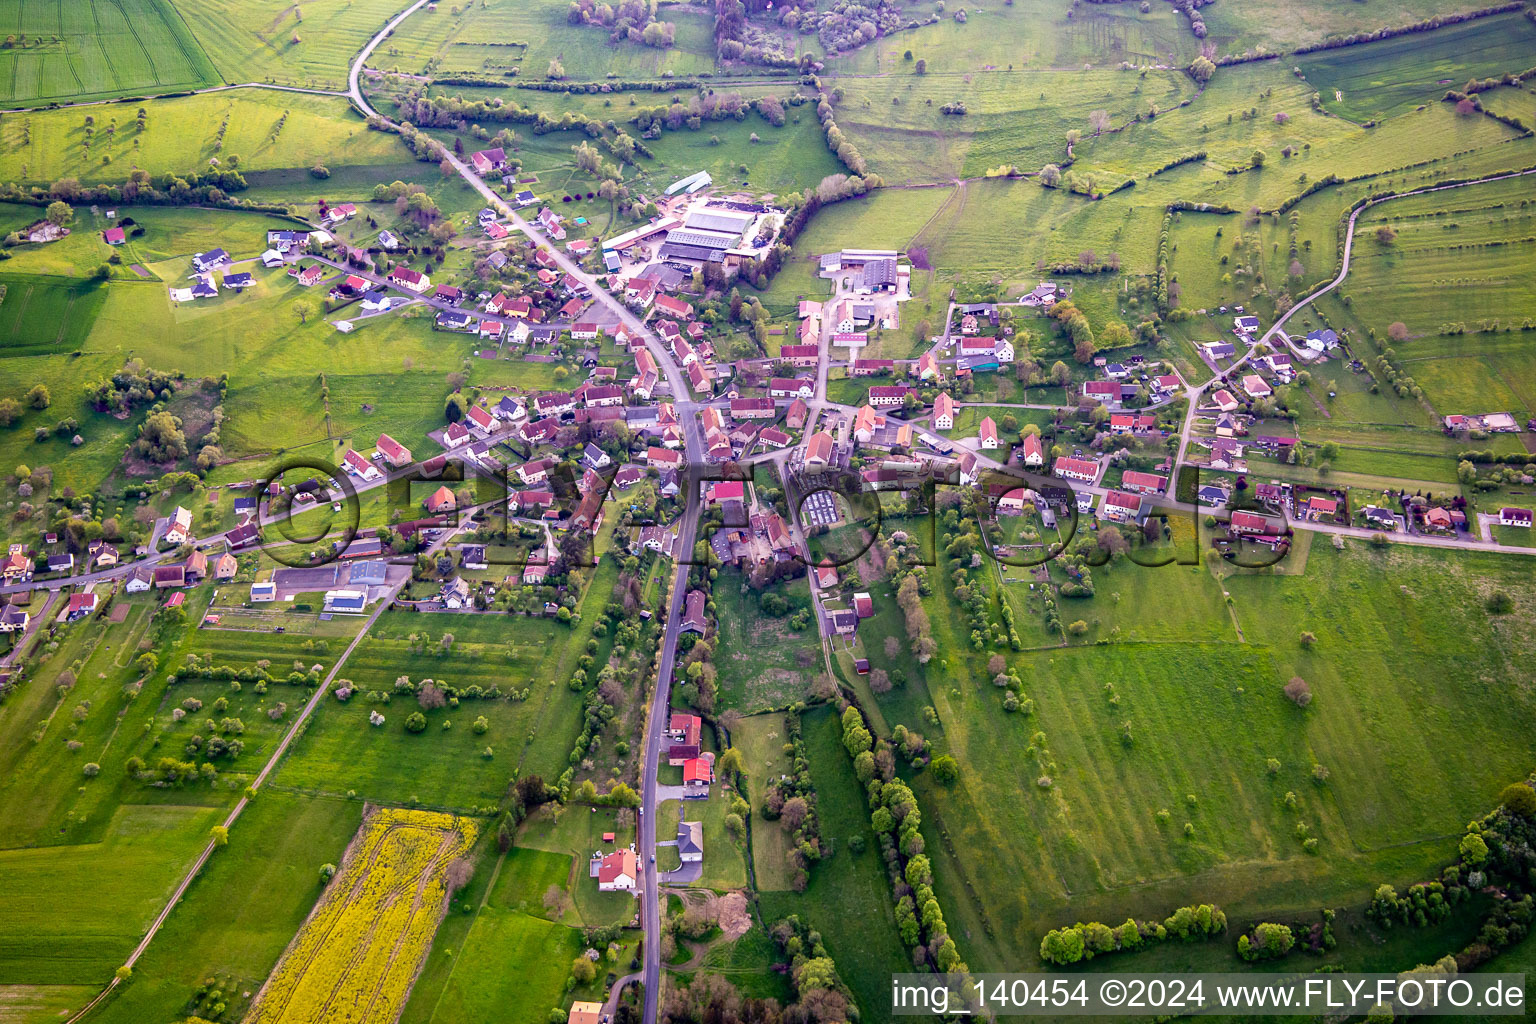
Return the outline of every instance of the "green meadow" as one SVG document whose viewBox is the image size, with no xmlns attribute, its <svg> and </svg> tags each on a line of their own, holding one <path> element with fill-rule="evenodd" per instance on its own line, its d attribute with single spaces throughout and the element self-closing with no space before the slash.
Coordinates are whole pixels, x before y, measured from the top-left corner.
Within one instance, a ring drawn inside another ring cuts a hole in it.
<svg viewBox="0 0 1536 1024">
<path fill-rule="evenodd" d="M 0 11 L 0 36 L 13 39 L 0 52 L 0 102 L 10 105 L 87 101 L 132 93 L 158 93 L 221 84 L 217 70 L 171 0 L 36 0 L 30 3 L 15 3 Z"/>
<path fill-rule="evenodd" d="M 1458 88 L 1469 78 L 1491 77 L 1527 70 L 1536 40 L 1536 26 L 1517 11 L 1445 27 L 1430 35 L 1410 34 L 1365 45 L 1301 55 L 1296 60 L 1307 80 L 1321 93 L 1326 108 L 1352 120 L 1378 119 L 1422 103 L 1436 101 L 1448 88 Z"/>
<path fill-rule="evenodd" d="M 802 724 L 824 843 L 833 851 L 814 866 L 805 892 L 760 892 L 759 907 L 766 925 L 793 913 L 821 933 L 831 955 L 865 1013 L 873 1017 L 888 1001 L 888 974 L 906 970 L 909 961 L 895 930 L 893 900 L 860 786 L 841 740 L 841 726 L 831 708 L 822 706 L 804 714 Z M 754 842 L 759 831 L 778 828 L 773 822 L 753 821 Z M 855 854 L 847 844 L 857 836 L 866 843 L 864 851 Z"/>
<path fill-rule="evenodd" d="M 175 98 L 121 102 L 74 109 L 42 110 L 4 116 L 0 124 L 0 180 L 47 183 L 68 177 L 87 183 L 124 181 L 137 168 L 155 175 L 200 173 L 214 167 L 243 173 L 276 168 L 310 168 L 316 164 L 359 165 L 384 164 L 410 158 L 397 138 L 385 133 L 370 131 L 344 98 L 252 89 L 240 89 Z M 145 128 L 137 128 L 137 114 L 145 110 Z"/>
<path fill-rule="evenodd" d="M 1219 574 L 1178 567 L 1095 569 L 1098 597 L 1063 604 L 1063 619 L 1086 617 L 1097 624 L 1099 645 L 1007 656 L 1036 707 L 1033 716 L 995 714 L 999 698 L 952 645 L 943 658 L 956 683 L 934 691 L 946 748 L 962 762 L 962 782 L 949 790 L 919 776 L 931 849 L 943 849 L 935 872 L 949 918 L 963 917 L 972 967 L 1032 957 L 1044 922 L 1153 916 L 1195 893 L 1246 915 L 1296 910 L 1295 886 L 1308 886 L 1310 900 L 1357 900 L 1380 880 L 1409 883 L 1450 856 L 1456 830 L 1506 782 L 1528 770 L 1520 723 L 1529 717 L 1529 694 L 1494 682 L 1518 677 L 1528 638 L 1485 615 L 1481 602 L 1495 588 L 1516 595 L 1524 564 L 1497 557 L 1399 550 L 1379 554 L 1353 545 L 1345 552 L 1313 550 L 1303 575 Z M 1004 904 L 976 898 L 999 869 L 1022 881 Z M 1309 680 L 1315 699 L 1304 711 L 1285 700 L 1279 689 L 1294 674 Z M 1294 831 L 1300 822 L 1321 842 L 1317 854 L 1305 853 Z M 1186 610 L 1170 621 L 1149 611 L 1154 604 Z M 1329 769 L 1325 786 L 1312 780 L 1314 763 Z M 1315 647 L 1299 644 L 1302 630 L 1316 632 Z M 1446 738 L 1478 735 L 1475 749 Z M 1426 802 L 1413 795 L 1442 791 L 1448 798 Z M 1288 791 L 1300 797 L 1295 811 L 1280 799 Z M 1447 643 L 1465 657 L 1446 661 Z"/>
</svg>

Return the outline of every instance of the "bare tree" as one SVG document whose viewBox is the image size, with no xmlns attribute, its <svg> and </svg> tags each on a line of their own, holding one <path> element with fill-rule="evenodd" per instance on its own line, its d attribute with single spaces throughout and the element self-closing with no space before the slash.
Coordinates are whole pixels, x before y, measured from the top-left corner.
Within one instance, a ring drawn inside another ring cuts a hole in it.
<svg viewBox="0 0 1536 1024">
<path fill-rule="evenodd" d="M 1312 696 L 1309 684 L 1301 677 L 1297 676 L 1292 678 L 1284 687 L 1285 696 L 1299 707 L 1305 707 L 1311 703 Z"/>
<path fill-rule="evenodd" d="M 550 884 L 543 897 L 543 904 L 551 920 L 557 921 L 562 918 L 569 906 L 570 901 L 567 893 L 559 885 Z"/>
</svg>

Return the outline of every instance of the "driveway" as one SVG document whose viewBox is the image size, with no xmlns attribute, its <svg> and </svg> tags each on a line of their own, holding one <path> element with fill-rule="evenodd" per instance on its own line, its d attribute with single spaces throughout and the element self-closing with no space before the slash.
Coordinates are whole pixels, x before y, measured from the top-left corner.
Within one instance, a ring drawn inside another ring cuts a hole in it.
<svg viewBox="0 0 1536 1024">
<path fill-rule="evenodd" d="M 695 861 L 683 864 L 676 870 L 660 873 L 660 880 L 662 884 L 686 884 L 696 882 L 702 876 L 702 861 Z M 668 844 L 658 842 L 659 846 Z"/>
</svg>

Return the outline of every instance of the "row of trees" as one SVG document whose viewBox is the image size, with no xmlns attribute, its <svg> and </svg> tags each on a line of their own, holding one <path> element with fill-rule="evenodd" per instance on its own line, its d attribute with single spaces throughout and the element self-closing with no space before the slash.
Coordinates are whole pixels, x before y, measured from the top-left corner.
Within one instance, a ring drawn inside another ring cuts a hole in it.
<svg viewBox="0 0 1536 1024">
<path fill-rule="evenodd" d="M 1097 955 L 1137 949 L 1145 944 L 1175 939 L 1186 942 L 1204 941 L 1226 930 L 1226 914 L 1216 905 L 1202 904 L 1180 907 L 1161 922 L 1129 919 L 1115 928 L 1099 922 L 1079 923 L 1047 932 L 1040 943 L 1040 956 L 1048 963 L 1063 966 L 1091 959 Z"/>
<path fill-rule="evenodd" d="M 924 850 L 924 840 L 920 830 L 921 814 L 914 794 L 905 782 L 895 777 L 894 757 L 887 742 L 874 738 L 857 707 L 849 703 L 842 712 L 843 745 L 854 759 L 856 776 L 864 783 L 871 813 L 871 825 L 878 837 L 896 902 L 895 913 L 901 938 L 912 950 L 915 967 L 931 966 L 942 972 L 965 974 L 969 971 L 947 929 L 942 910 L 933 889 L 932 865 Z"/>
</svg>

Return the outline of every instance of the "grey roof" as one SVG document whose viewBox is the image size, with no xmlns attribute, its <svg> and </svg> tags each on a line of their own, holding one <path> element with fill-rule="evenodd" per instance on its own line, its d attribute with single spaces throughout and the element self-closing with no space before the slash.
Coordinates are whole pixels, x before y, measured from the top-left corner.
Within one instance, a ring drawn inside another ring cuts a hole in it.
<svg viewBox="0 0 1536 1024">
<path fill-rule="evenodd" d="M 677 846 L 679 854 L 694 853 L 702 855 L 702 822 L 680 822 L 677 837 Z"/>
<path fill-rule="evenodd" d="M 386 580 L 388 564 L 380 560 L 370 560 L 354 563 L 351 569 L 349 583 L 384 584 Z"/>
<path fill-rule="evenodd" d="M 690 229 L 731 233 L 739 237 L 751 224 L 754 218 L 751 214 L 704 210 L 691 213 L 684 219 L 685 227 Z"/>
<path fill-rule="evenodd" d="M 739 239 L 739 235 L 726 232 L 699 230 L 685 228 L 669 230 L 666 240 L 667 244 L 677 244 L 717 249 L 723 249 L 733 247 Z"/>
<path fill-rule="evenodd" d="M 641 279 L 654 280 L 658 287 L 664 290 L 675 288 L 684 280 L 684 275 L 675 268 L 659 264 L 654 264 L 637 276 Z"/>
<path fill-rule="evenodd" d="M 702 262 L 723 262 L 723 249 L 679 244 L 668 242 L 662 245 L 659 250 L 659 258 L 666 260 L 674 258 Z"/>
<path fill-rule="evenodd" d="M 875 259 L 864 264 L 861 272 L 863 281 L 866 287 L 873 287 L 885 285 L 895 285 L 897 278 L 897 262 L 893 259 Z"/>
</svg>

